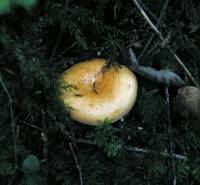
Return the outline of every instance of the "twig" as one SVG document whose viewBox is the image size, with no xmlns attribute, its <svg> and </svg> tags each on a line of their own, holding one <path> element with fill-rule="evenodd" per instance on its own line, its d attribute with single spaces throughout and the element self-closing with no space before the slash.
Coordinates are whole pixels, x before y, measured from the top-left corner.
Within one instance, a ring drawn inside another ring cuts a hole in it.
<svg viewBox="0 0 200 185">
<path fill-rule="evenodd" d="M 157 28 L 150 19 L 144 11 L 140 4 L 139 4 L 137 0 L 132 0 L 133 2 L 136 6 L 147 22 L 150 26 L 155 32 L 159 37 L 162 41 L 162 38 L 164 41 L 164 39 L 161 34 Z"/>
<path fill-rule="evenodd" d="M 97 145 L 94 141 L 86 139 L 77 139 L 72 136 L 68 131 L 66 131 L 64 126 L 62 125 L 59 126 L 62 133 L 71 140 L 72 143 L 86 144 L 89 145 L 97 146 Z M 125 150 L 138 153 L 158 153 L 158 155 L 160 155 L 164 157 L 169 157 L 171 156 L 170 153 L 164 152 L 159 153 L 159 152 L 146 149 L 144 149 L 136 147 L 127 146 L 123 146 L 122 149 Z M 177 154 L 173 154 L 173 156 L 175 159 L 182 160 L 187 160 L 187 157 L 182 155 Z"/>
<path fill-rule="evenodd" d="M 146 12 L 157 22 L 159 22 L 159 19 L 161 18 L 157 18 L 155 14 L 151 11 L 149 9 L 142 1 L 143 0 L 138 0 L 138 2 L 144 10 Z M 163 26 L 166 27 L 166 25 Z"/>
<path fill-rule="evenodd" d="M 44 134 L 42 131 L 41 136 L 43 143 L 43 163 L 44 161 L 47 162 L 48 158 L 48 140 L 45 134 Z"/>
<path fill-rule="evenodd" d="M 14 118 L 12 103 L 12 99 L 9 92 L 8 91 L 8 90 L 0 75 L 0 82 L 3 88 L 3 89 L 5 92 L 7 94 L 10 106 L 11 122 L 11 126 L 13 139 L 13 143 L 14 157 L 14 172 L 16 172 L 18 166 L 17 165 L 18 162 L 16 161 L 18 161 L 17 156 L 16 141 L 15 125 Z M 9 185 L 11 185 L 13 182 L 15 178 L 15 173 L 13 173 L 13 175 L 9 182 Z"/>
<path fill-rule="evenodd" d="M 140 12 L 143 16 L 144 18 L 150 26 L 160 39 L 163 43 L 165 40 L 160 32 L 154 24 L 147 15 L 144 11 L 140 5 L 137 1 L 138 0 L 132 0 L 133 2 L 136 6 Z M 192 75 L 188 69 L 181 60 L 174 52 L 169 46 L 166 46 L 169 51 L 174 57 L 178 63 L 184 70 L 193 83 L 198 87 L 199 87 L 199 85 Z"/>
<path fill-rule="evenodd" d="M 165 90 L 165 94 L 167 103 L 167 107 L 168 121 L 168 133 L 170 145 L 170 155 L 172 162 L 172 171 L 173 181 L 173 185 L 176 185 L 176 169 L 175 160 L 173 154 L 173 145 L 172 130 L 172 124 L 171 120 L 170 107 L 169 94 L 169 90 L 167 86 L 166 86 Z"/>
<path fill-rule="evenodd" d="M 144 47 L 144 48 L 138 57 L 138 61 L 140 61 L 141 57 L 143 56 L 147 49 L 150 45 L 154 37 L 154 33 L 152 33 L 150 38 L 148 40 L 145 46 Z"/>
<path fill-rule="evenodd" d="M 60 42 L 62 34 L 62 25 L 61 27 L 57 37 L 55 45 L 50 57 L 49 61 L 51 62 L 55 54 Z"/>
<path fill-rule="evenodd" d="M 25 121 L 21 121 L 22 123 L 28 126 L 38 130 L 43 131 L 43 129 L 32 124 Z"/>
<path fill-rule="evenodd" d="M 18 166 L 17 165 L 17 160 L 18 162 L 17 156 L 16 141 L 15 125 L 13 110 L 12 103 L 12 99 L 5 84 L 2 79 L 1 74 L 0 76 L 0 82 L 3 88 L 3 89 L 7 95 L 9 102 L 10 108 L 11 122 L 12 134 L 13 140 L 14 156 L 14 171 L 16 171 Z"/>
<path fill-rule="evenodd" d="M 151 153 L 157 153 L 164 157 L 171 157 L 171 154 L 166 152 L 162 152 L 160 153 L 150 150 L 140 148 L 136 147 L 123 147 L 124 150 L 125 148 L 125 150 L 134 152 L 139 153 L 148 153 L 146 154 Z M 187 158 L 185 156 L 177 154 L 173 154 L 173 156 L 175 159 L 182 160 L 186 160 Z"/>
<path fill-rule="evenodd" d="M 68 50 L 69 50 L 75 46 L 78 42 L 76 40 L 75 42 L 64 50 L 60 55 L 61 58 Z"/>
<path fill-rule="evenodd" d="M 157 154 L 162 156 L 165 157 L 171 157 L 171 154 L 166 152 L 161 152 L 161 153 L 154 151 L 146 149 L 135 147 L 127 146 L 123 146 L 122 149 L 124 150 L 133 152 L 138 153 L 147 153 L 145 154 L 153 153 L 157 153 Z M 82 144 L 87 144 L 96 146 L 98 145 L 94 142 L 90 140 L 82 139 L 74 139 L 74 143 L 75 142 Z M 187 157 L 182 155 L 176 154 L 172 154 L 175 159 L 180 160 L 187 160 Z"/>
<path fill-rule="evenodd" d="M 43 158 L 42 163 L 43 161 L 46 165 L 46 170 L 44 176 L 47 179 L 49 175 L 50 164 L 49 161 L 49 145 L 48 140 L 49 142 L 48 135 L 48 127 L 47 123 L 48 123 L 46 120 L 47 105 L 45 103 L 45 105 L 41 111 L 41 123 L 43 131 L 42 133 L 41 131 L 41 137 L 43 144 Z"/>
<path fill-rule="evenodd" d="M 162 26 L 162 21 L 165 15 L 166 11 L 168 5 L 170 0 L 166 0 L 160 12 L 160 16 L 157 24 L 156 27 L 158 27 L 158 28 Z"/>
<path fill-rule="evenodd" d="M 168 4 L 170 0 L 166 0 L 164 5 L 163 6 L 161 10 L 160 16 L 156 25 L 156 27 L 161 27 L 162 20 L 165 14 L 166 9 Z M 139 62 L 139 60 L 143 55 L 144 53 L 147 49 L 151 43 L 154 37 L 154 33 L 152 33 L 151 36 L 147 42 L 147 43 L 144 48 L 140 55 L 139 55 L 138 60 Z M 143 3 L 142 4 L 143 6 Z"/>
<path fill-rule="evenodd" d="M 78 169 L 79 175 L 80 185 L 83 185 L 82 171 L 77 159 L 76 155 L 73 148 L 72 144 L 70 141 L 69 146 L 71 151 L 73 155 L 76 165 L 77 169 Z"/>
<path fill-rule="evenodd" d="M 170 52 L 174 57 L 180 65 L 185 71 L 188 76 L 197 88 L 198 86 L 199 88 L 199 85 L 192 75 L 187 68 L 182 62 L 181 60 L 174 52 L 171 48 L 168 48 Z"/>
<path fill-rule="evenodd" d="M 59 32 L 57 37 L 56 42 L 50 57 L 49 61 L 51 62 L 52 61 L 58 47 L 60 43 L 62 35 L 63 27 L 63 23 L 64 25 L 63 20 L 61 23 Z M 65 7 L 65 11 L 68 6 L 69 0 L 66 0 Z"/>
</svg>

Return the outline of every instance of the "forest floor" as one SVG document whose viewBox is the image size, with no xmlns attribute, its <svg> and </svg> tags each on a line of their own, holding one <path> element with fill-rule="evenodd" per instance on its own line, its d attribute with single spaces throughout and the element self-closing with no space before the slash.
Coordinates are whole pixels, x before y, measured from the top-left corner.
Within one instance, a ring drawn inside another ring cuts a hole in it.
<svg viewBox="0 0 200 185">
<path fill-rule="evenodd" d="M 199 88 L 200 70 L 200 2 L 193 0 L 188 1 L 182 0 L 164 1 L 142 0 L 81 0 L 45 0 L 2 0 L 0 4 L 0 177 L 2 185 L 120 185 L 164 185 L 175 184 L 196 185 L 200 184 L 200 92 Z M 122 119 L 112 124 L 107 120 L 100 126 L 83 125 L 71 119 L 69 115 L 70 110 L 66 108 L 63 102 L 59 100 L 60 76 L 65 70 L 82 61 L 98 57 L 106 59 L 116 65 L 123 64 L 136 73 L 138 84 L 138 94 L 136 103 L 130 112 Z M 135 57 L 131 58 L 124 55 L 131 48 Z"/>
</svg>

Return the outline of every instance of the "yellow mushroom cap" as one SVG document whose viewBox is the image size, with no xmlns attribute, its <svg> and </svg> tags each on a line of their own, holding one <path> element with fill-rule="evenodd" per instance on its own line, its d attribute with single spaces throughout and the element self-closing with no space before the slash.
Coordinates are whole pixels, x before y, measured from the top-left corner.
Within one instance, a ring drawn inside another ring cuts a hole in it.
<svg viewBox="0 0 200 185">
<path fill-rule="evenodd" d="M 61 94 L 60 98 L 66 106 L 71 107 L 70 114 L 71 118 L 81 123 L 92 125 L 100 125 L 106 119 L 111 120 L 109 121 L 114 122 L 118 120 L 128 113 L 132 108 L 136 100 L 138 86 L 136 77 L 126 66 L 122 65 L 118 67 L 106 67 L 107 61 L 104 59 L 98 58 L 79 63 L 73 66 L 64 72 L 61 76 L 61 80 L 68 84 L 72 85 L 73 88 L 69 91 L 61 89 Z"/>
</svg>

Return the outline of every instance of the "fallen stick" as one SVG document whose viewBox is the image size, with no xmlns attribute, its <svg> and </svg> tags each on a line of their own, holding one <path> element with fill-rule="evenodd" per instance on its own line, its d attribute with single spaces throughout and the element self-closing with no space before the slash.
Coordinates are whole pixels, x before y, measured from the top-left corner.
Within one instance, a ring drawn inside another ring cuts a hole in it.
<svg viewBox="0 0 200 185">
<path fill-rule="evenodd" d="M 129 151 L 137 153 L 141 153 L 146 154 L 155 153 L 164 157 L 170 158 L 171 157 L 171 154 L 167 152 L 160 152 L 159 154 L 159 152 L 146 149 L 135 147 L 127 146 L 123 146 L 122 149 L 123 150 Z M 94 142 L 90 140 L 82 139 L 74 139 L 73 138 L 74 142 L 82 144 L 87 144 L 96 146 L 98 145 Z M 181 160 L 187 160 L 187 157 L 182 155 L 176 154 L 172 154 L 172 157 L 173 155 L 174 159 Z"/>
<path fill-rule="evenodd" d="M 123 147 L 124 150 L 125 148 L 125 150 L 134 152 L 139 153 L 147 153 L 145 154 L 153 153 L 157 153 L 161 155 L 162 156 L 167 157 L 171 157 L 171 154 L 167 152 L 161 152 L 161 153 L 154 151 L 146 149 L 135 147 Z M 187 157 L 182 155 L 176 154 L 172 154 L 175 159 L 182 160 L 187 160 Z"/>
</svg>

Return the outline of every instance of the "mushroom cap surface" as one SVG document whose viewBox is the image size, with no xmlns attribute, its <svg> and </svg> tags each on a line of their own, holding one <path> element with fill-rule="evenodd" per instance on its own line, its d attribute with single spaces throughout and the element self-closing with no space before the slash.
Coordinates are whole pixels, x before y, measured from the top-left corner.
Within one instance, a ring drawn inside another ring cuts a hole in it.
<svg viewBox="0 0 200 185">
<path fill-rule="evenodd" d="M 114 122 L 118 120 L 128 113 L 132 108 L 136 100 L 138 86 L 136 77 L 127 67 L 123 65 L 110 67 L 110 68 L 106 66 L 107 62 L 105 59 L 98 58 L 89 60 L 76 64 L 62 73 L 61 80 L 72 87 L 71 90 L 67 90 L 61 89 L 61 94 L 60 98 L 66 106 L 71 107 L 70 111 L 70 115 L 72 119 L 81 123 L 95 126 L 102 124 L 104 120 L 108 119 L 110 122 Z"/>
</svg>

